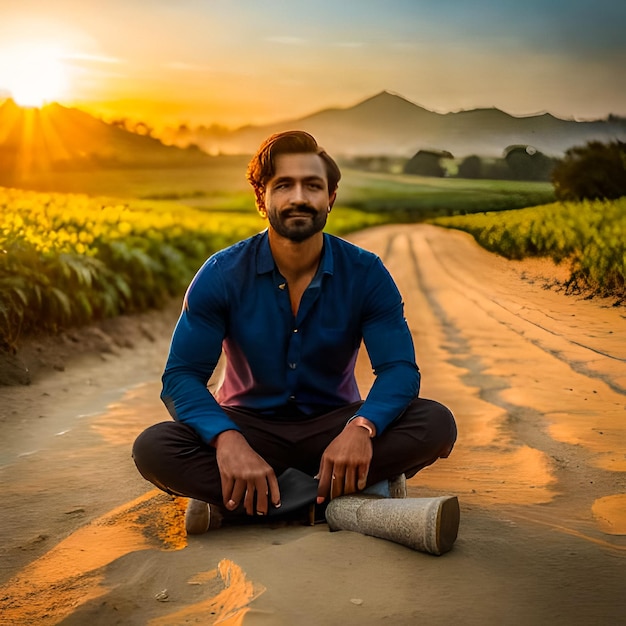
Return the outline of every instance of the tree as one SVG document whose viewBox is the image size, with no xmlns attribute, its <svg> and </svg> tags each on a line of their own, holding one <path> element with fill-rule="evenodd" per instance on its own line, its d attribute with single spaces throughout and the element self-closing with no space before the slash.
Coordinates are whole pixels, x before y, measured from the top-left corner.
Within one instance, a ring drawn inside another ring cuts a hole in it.
<svg viewBox="0 0 626 626">
<path fill-rule="evenodd" d="M 403 169 L 403 173 L 413 175 L 417 175 L 435 177 L 441 177 L 445 176 L 446 170 L 441 164 L 441 159 L 452 159 L 453 155 L 447 151 L 440 151 L 420 150 L 410 159 L 406 163 Z"/>
<path fill-rule="evenodd" d="M 478 179 L 483 177 L 482 172 L 483 168 L 481 159 L 476 155 L 472 155 L 465 158 L 460 164 L 458 170 L 458 177 L 468 179 Z"/>
<path fill-rule="evenodd" d="M 538 151 L 534 147 L 526 145 L 513 145 L 506 148 L 504 157 L 511 172 L 513 179 L 517 180 L 538 181 L 549 181 L 553 169 L 555 165 L 555 160 Z"/>
<path fill-rule="evenodd" d="M 606 199 L 615 199 L 626 195 L 626 142 L 616 141 L 606 144 L 596 141 L 589 142 L 584 146 L 571 147 L 553 170 L 552 180 L 557 198 L 561 200 Z"/>
</svg>

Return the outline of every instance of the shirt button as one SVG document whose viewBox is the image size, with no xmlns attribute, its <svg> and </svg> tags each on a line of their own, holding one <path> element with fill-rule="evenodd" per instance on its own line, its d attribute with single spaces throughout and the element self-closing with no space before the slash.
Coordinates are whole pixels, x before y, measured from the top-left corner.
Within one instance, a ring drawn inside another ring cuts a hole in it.
<svg viewBox="0 0 626 626">
<path fill-rule="evenodd" d="M 293 401 L 294 399 L 295 401 L 295 395 L 290 395 L 289 398 L 289 400 Z"/>
<path fill-rule="evenodd" d="M 298 329 L 296 327 L 293 331 L 293 333 L 298 333 Z"/>
<path fill-rule="evenodd" d="M 294 369 L 296 369 L 297 365 L 296 363 L 289 363 L 289 368 L 293 370 Z"/>
</svg>

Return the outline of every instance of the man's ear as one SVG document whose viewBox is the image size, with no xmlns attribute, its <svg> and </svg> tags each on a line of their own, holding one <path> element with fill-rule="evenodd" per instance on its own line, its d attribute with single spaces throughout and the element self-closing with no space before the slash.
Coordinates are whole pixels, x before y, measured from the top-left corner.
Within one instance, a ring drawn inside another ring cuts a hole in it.
<svg viewBox="0 0 626 626">
<path fill-rule="evenodd" d="M 333 206 L 335 202 L 337 194 L 337 193 L 336 189 L 331 195 L 330 193 L 329 202 L 329 210 L 332 209 Z"/>
</svg>

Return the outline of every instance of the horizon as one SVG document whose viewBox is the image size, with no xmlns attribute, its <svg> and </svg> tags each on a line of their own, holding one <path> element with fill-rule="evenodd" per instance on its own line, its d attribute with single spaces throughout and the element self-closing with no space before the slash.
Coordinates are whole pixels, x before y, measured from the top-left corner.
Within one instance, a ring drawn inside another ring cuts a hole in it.
<svg viewBox="0 0 626 626">
<path fill-rule="evenodd" d="M 522 7 L 514 3 L 480 0 L 470 6 L 451 0 L 443 7 L 424 2 L 398 0 L 336 3 L 320 0 L 314 7 L 297 0 L 286 6 L 274 1 L 260 6 L 249 0 L 213 5 L 184 0 L 173 6 L 165 0 L 111 1 L 97 11 L 74 0 L 58 0 L 52 9 L 44 0 L 24 0 L 17 6 L 4 7 L 0 33 L 0 100 L 11 97 L 20 104 L 40 105 L 51 100 L 105 119 L 121 117 L 159 127 L 186 124 L 236 128 L 302 118 L 329 108 L 348 108 L 385 91 L 439 115 L 479 109 L 497 109 L 517 118 L 548 113 L 560 119 L 584 121 L 626 116 L 626 43 L 622 35 L 626 22 L 626 3 L 610 0 L 591 2 L 572 0 L 565 13 L 557 0 L 530 0 Z"/>
<path fill-rule="evenodd" d="M 431 113 L 444 116 L 450 114 L 475 112 L 480 111 L 498 111 L 516 119 L 538 117 L 548 114 L 557 119 L 566 121 L 587 122 L 608 121 L 610 116 L 617 117 L 621 120 L 626 120 L 626 115 L 620 116 L 612 113 L 608 113 L 601 117 L 579 119 L 562 117 L 554 114 L 549 111 L 541 111 L 525 114 L 514 114 L 497 107 L 480 107 L 448 111 L 434 111 L 410 100 L 401 94 L 384 89 L 374 94 L 363 97 L 355 103 L 327 107 L 305 113 L 294 121 L 311 117 L 326 111 L 337 110 L 348 110 L 366 102 L 382 96 L 385 94 L 402 99 Z M 10 95 L 4 97 L 0 96 L 0 107 L 10 101 L 22 110 L 37 110 L 41 111 L 51 106 L 57 105 L 65 108 L 78 110 L 104 122 L 110 124 L 116 120 L 124 119 L 131 123 L 147 123 L 143 119 L 126 116 L 122 113 L 118 116 L 99 115 L 97 109 L 87 106 L 72 105 L 56 101 L 45 102 L 37 105 L 20 104 Z M 292 120 L 286 119 L 275 119 L 257 124 L 247 123 L 231 126 L 217 124 L 213 125 L 229 132 L 234 132 L 249 127 L 262 127 L 266 125 L 282 124 Z M 179 124 L 175 123 L 164 124 L 155 129 L 162 131 L 168 128 L 174 128 L 186 122 Z M 195 124 L 188 124 L 189 128 L 208 127 L 212 125 L 199 122 Z"/>
</svg>

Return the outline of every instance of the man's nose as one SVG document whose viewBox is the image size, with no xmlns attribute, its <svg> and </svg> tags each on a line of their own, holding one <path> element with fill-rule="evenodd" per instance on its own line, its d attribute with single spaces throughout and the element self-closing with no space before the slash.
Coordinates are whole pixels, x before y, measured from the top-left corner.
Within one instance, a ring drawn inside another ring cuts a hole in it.
<svg viewBox="0 0 626 626">
<path fill-rule="evenodd" d="M 294 204 L 303 204 L 306 200 L 306 191 L 303 184 L 296 184 L 292 186 L 291 203 Z"/>
</svg>

